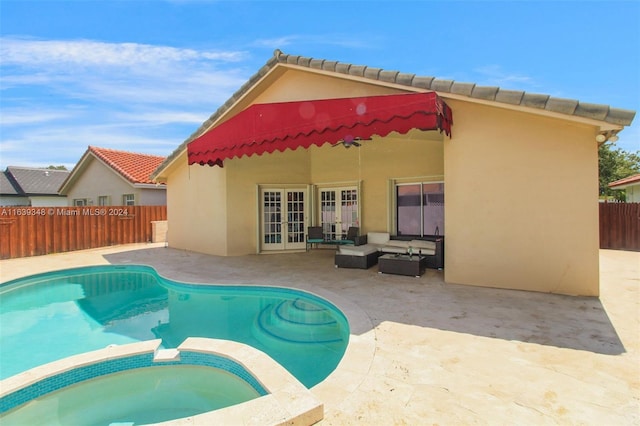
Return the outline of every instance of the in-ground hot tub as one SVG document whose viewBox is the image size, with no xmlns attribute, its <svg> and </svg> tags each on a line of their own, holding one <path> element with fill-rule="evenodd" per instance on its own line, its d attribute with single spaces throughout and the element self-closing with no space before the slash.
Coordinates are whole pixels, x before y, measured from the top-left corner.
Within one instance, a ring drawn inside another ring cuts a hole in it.
<svg viewBox="0 0 640 426">
<path fill-rule="evenodd" d="M 235 342 L 201 338 L 189 338 L 178 349 L 158 350 L 160 340 L 110 347 L 47 364 L 2 381 L 0 397 L 0 419 L 3 425 L 38 424 L 44 417 L 50 425 L 81 424 L 141 424 L 178 421 L 187 417 L 204 424 L 244 423 L 249 419 L 259 418 L 267 423 L 288 422 L 313 424 L 323 418 L 323 407 L 300 382 L 267 355 L 249 346 Z"/>
</svg>

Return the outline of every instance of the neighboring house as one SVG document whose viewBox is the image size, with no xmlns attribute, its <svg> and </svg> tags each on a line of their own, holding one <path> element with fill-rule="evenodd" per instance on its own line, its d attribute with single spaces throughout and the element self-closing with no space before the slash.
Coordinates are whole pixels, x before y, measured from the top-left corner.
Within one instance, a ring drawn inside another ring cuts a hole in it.
<svg viewBox="0 0 640 426">
<path fill-rule="evenodd" d="M 640 174 L 636 174 L 631 176 L 609 183 L 608 187 L 615 190 L 625 190 L 626 196 L 626 202 L 640 202 Z"/>
<path fill-rule="evenodd" d="M 164 157 L 89 146 L 87 150 L 71 172 L 60 188 L 60 193 L 67 196 L 70 206 L 76 206 L 93 205 L 97 206 L 124 205 L 166 205 L 166 188 L 164 184 L 156 183 L 150 180 L 149 175 L 164 161 Z"/>
<path fill-rule="evenodd" d="M 599 295 L 598 178 L 598 146 L 630 124 L 636 112 L 542 95 L 438 79 L 327 60 L 288 55 L 276 50 L 273 57 L 193 134 L 178 147 L 151 176 L 168 184 L 169 246 L 222 256 L 304 249 L 306 227 L 316 223 L 334 231 L 337 239 L 352 225 L 359 225 L 362 235 L 374 230 L 406 237 L 438 234 L 445 236 L 445 282 L 452 283 L 590 296 Z"/>
<path fill-rule="evenodd" d="M 38 168 L 10 166 L 0 175 L 0 205 L 5 206 L 31 206 L 35 207 L 50 206 L 67 206 L 67 201 L 66 197 L 59 194 L 58 189 L 62 182 L 66 179 L 70 172 L 66 170 L 62 170 Z"/>
</svg>

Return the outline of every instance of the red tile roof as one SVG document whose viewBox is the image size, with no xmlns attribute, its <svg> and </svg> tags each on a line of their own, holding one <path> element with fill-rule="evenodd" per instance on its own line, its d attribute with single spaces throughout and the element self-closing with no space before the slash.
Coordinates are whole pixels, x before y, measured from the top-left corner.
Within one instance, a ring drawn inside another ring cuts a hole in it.
<svg viewBox="0 0 640 426">
<path fill-rule="evenodd" d="M 89 151 L 119 173 L 126 179 L 132 183 L 137 184 L 155 184 L 150 178 L 151 173 L 165 160 L 165 157 L 153 155 L 136 153 L 89 146 Z"/>
<path fill-rule="evenodd" d="M 618 186 L 627 185 L 634 183 L 640 183 L 640 174 L 636 174 L 631 176 L 630 176 L 613 182 L 608 185 L 609 187 L 613 188 Z"/>
</svg>

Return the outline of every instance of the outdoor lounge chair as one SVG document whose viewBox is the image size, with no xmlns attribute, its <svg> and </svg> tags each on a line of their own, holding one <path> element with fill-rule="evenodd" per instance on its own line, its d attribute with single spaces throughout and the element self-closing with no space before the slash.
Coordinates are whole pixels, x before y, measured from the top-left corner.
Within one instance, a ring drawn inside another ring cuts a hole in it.
<svg viewBox="0 0 640 426">
<path fill-rule="evenodd" d="M 312 244 L 316 244 L 316 248 L 319 243 L 325 242 L 322 226 L 312 226 L 308 227 L 306 239 L 306 250 L 308 251 Z"/>
<path fill-rule="evenodd" d="M 345 241 L 347 241 L 344 243 L 349 244 L 358 245 L 357 242 L 358 237 L 359 233 L 359 227 L 349 227 L 347 233 Z"/>
</svg>

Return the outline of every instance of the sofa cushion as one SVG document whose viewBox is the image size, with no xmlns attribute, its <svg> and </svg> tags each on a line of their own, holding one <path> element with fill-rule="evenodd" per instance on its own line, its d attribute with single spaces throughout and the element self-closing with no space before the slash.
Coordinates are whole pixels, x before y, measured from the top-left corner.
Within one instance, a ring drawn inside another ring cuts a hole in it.
<svg viewBox="0 0 640 426">
<path fill-rule="evenodd" d="M 389 240 L 385 245 L 385 246 L 394 247 L 404 248 L 407 249 L 410 245 L 410 241 L 396 240 Z"/>
<path fill-rule="evenodd" d="M 381 251 L 385 253 L 390 253 L 403 254 L 407 253 L 407 248 L 405 247 L 399 247 L 387 245 L 384 246 L 380 248 L 380 252 Z"/>
<path fill-rule="evenodd" d="M 382 245 L 386 244 L 389 240 L 390 239 L 390 235 L 389 233 L 381 232 L 370 232 L 368 233 L 367 234 L 367 243 L 369 244 Z"/>
<path fill-rule="evenodd" d="M 377 246 L 372 245 L 368 244 L 358 246 L 339 246 L 339 254 L 345 255 L 360 256 L 365 256 L 369 254 L 377 252 L 378 250 Z"/>
<path fill-rule="evenodd" d="M 417 240 L 413 240 L 410 242 L 410 246 L 414 249 L 430 249 L 435 251 L 436 247 L 436 243 L 433 241 Z"/>
</svg>

